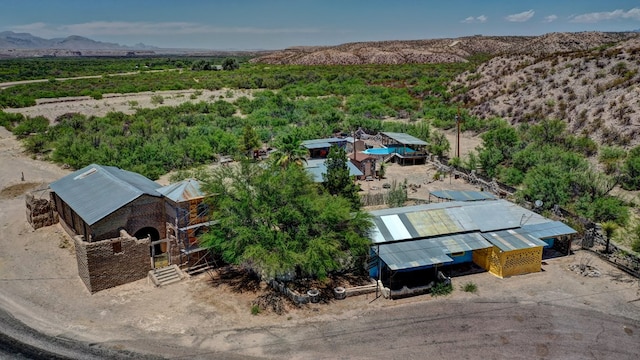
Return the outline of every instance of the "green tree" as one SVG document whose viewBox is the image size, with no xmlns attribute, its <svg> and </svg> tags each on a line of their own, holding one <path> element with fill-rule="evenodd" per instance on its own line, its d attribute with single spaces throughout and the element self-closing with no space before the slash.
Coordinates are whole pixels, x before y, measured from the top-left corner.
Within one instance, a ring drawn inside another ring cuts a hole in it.
<svg viewBox="0 0 640 360">
<path fill-rule="evenodd" d="M 253 270 L 266 280 L 274 278 L 289 278 L 294 276 L 323 278 L 333 271 L 351 269 L 355 264 L 362 265 L 368 253 L 369 245 L 368 232 L 372 224 L 369 214 L 358 210 L 353 211 L 348 201 L 342 197 L 319 192 L 308 173 L 303 168 L 296 166 L 282 167 L 273 162 L 264 166 L 244 161 L 240 165 L 217 168 L 203 184 L 203 189 L 208 193 L 212 194 L 210 208 L 214 209 L 212 215 L 219 222 L 200 238 L 201 243 L 230 263 L 242 265 Z"/>
<path fill-rule="evenodd" d="M 542 200 L 545 208 L 550 208 L 554 205 L 563 205 L 569 200 L 570 196 L 568 192 L 570 188 L 570 180 L 568 174 L 555 164 L 542 164 L 530 170 L 525 176 L 523 182 L 525 186 L 523 192 L 525 196 L 529 201 Z"/>
<path fill-rule="evenodd" d="M 235 70 L 239 68 L 240 67 L 238 61 L 234 58 L 225 58 L 222 64 L 223 69 L 226 70 Z"/>
<path fill-rule="evenodd" d="M 327 171 L 323 176 L 323 185 L 329 194 L 342 196 L 348 200 L 351 204 L 352 209 L 356 210 L 361 207 L 361 203 L 357 187 L 350 175 L 348 164 L 349 160 L 347 157 L 345 149 L 332 145 L 325 163 Z"/>
<path fill-rule="evenodd" d="M 629 151 L 628 155 L 624 163 L 623 172 L 624 181 L 623 183 L 623 187 L 628 190 L 636 190 L 640 189 L 640 146 L 636 146 L 636 147 Z"/>
<path fill-rule="evenodd" d="M 430 152 L 435 155 L 440 157 L 444 155 L 449 152 L 450 148 L 450 144 L 443 132 L 437 131 L 432 131 L 430 138 L 430 142 L 428 146 Z"/>
<path fill-rule="evenodd" d="M 252 157 L 254 150 L 259 149 L 261 145 L 261 143 L 257 133 L 251 125 L 248 124 L 244 126 L 241 137 L 240 145 L 241 149 L 247 157 Z"/>
<path fill-rule="evenodd" d="M 399 207 L 403 206 L 405 202 L 406 202 L 408 198 L 407 193 L 407 180 L 405 179 L 403 183 L 399 185 L 394 179 L 389 190 L 388 195 L 388 204 L 390 208 Z"/>
</svg>

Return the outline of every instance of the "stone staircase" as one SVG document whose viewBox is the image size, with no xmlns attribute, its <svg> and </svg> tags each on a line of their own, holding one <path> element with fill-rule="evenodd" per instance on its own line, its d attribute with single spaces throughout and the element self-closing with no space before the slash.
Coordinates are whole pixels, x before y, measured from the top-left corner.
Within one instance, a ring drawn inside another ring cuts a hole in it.
<svg viewBox="0 0 640 360">
<path fill-rule="evenodd" d="M 149 271 L 149 278 L 155 286 L 162 286 L 170 284 L 180 281 L 187 276 L 181 271 L 177 265 L 172 265 L 170 266 L 156 269 Z"/>
</svg>

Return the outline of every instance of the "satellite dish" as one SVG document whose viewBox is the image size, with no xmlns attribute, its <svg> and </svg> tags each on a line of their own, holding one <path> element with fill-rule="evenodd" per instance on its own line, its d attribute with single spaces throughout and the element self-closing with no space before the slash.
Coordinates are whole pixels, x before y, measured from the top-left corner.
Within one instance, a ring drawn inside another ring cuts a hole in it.
<svg viewBox="0 0 640 360">
<path fill-rule="evenodd" d="M 544 203 L 540 200 L 536 200 L 535 203 L 534 202 L 536 208 L 538 208 L 542 206 L 543 204 Z"/>
</svg>

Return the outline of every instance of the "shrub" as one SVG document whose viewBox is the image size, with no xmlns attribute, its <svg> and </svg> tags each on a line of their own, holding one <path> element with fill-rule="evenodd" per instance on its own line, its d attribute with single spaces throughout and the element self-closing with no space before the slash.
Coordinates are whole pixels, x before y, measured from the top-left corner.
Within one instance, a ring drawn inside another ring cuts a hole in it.
<svg viewBox="0 0 640 360">
<path fill-rule="evenodd" d="M 438 283 L 434 286 L 433 286 L 431 290 L 431 295 L 434 297 L 450 295 L 453 290 L 453 286 L 449 283 L 446 283 L 442 282 L 443 283 Z"/>
<path fill-rule="evenodd" d="M 164 97 L 161 95 L 153 95 L 151 98 L 151 103 L 155 105 L 159 104 L 163 104 L 164 100 Z"/>
<path fill-rule="evenodd" d="M 260 306 L 258 305 L 252 305 L 251 310 L 251 314 L 254 315 L 258 315 L 261 311 Z"/>
<path fill-rule="evenodd" d="M 461 289 L 465 292 L 476 293 L 478 289 L 476 284 L 470 281 L 461 286 Z"/>
</svg>

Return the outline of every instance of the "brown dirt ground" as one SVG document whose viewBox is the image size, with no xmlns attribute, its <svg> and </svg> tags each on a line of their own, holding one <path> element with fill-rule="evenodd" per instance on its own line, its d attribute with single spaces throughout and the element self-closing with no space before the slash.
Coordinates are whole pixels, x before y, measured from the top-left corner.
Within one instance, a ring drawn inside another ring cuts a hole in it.
<svg viewBox="0 0 640 360">
<path fill-rule="evenodd" d="M 545 261 L 542 272 L 500 280 L 487 272 L 454 279 L 454 292 L 446 298 L 433 298 L 428 295 L 399 300 L 374 299 L 374 294 L 351 297 L 341 301 L 331 301 L 327 304 L 310 304 L 299 308 L 288 305 L 286 315 L 276 315 L 269 312 L 251 316 L 251 303 L 260 293 L 251 291 L 239 292 L 228 284 L 220 283 L 215 286 L 207 273 L 164 287 L 156 288 L 145 279 L 90 295 L 78 276 L 75 256 L 67 235 L 58 224 L 33 231 L 26 220 L 23 193 L 66 175 L 70 171 L 53 164 L 35 160 L 24 154 L 20 144 L 4 127 L 0 130 L 0 245 L 0 305 L 22 321 L 49 334 L 93 342 L 113 342 L 135 339 L 141 336 L 170 336 L 181 345 L 224 350 L 230 347 L 225 338 L 226 333 L 272 326 L 293 326 L 360 318 L 369 312 L 398 307 L 404 304 L 449 301 L 497 301 L 512 300 L 522 303 L 544 302 L 590 310 L 640 321 L 640 286 L 637 279 L 633 279 L 588 253 L 578 250 L 575 255 Z M 405 166 L 391 165 L 388 170 L 388 178 L 408 178 L 407 182 L 422 185 L 412 197 L 428 197 L 428 191 L 434 189 L 473 189 L 457 179 L 432 182 L 434 169 L 429 166 Z M 585 277 L 570 270 L 569 264 L 590 263 L 602 273 L 600 277 Z M 474 282 L 479 290 L 475 294 L 462 291 L 458 287 L 467 282 Z M 190 336 L 207 338 L 200 344 L 184 343 Z M 259 344 L 267 337 L 254 335 L 244 340 Z M 363 185 L 372 186 L 379 184 L 376 180 Z"/>
</svg>

